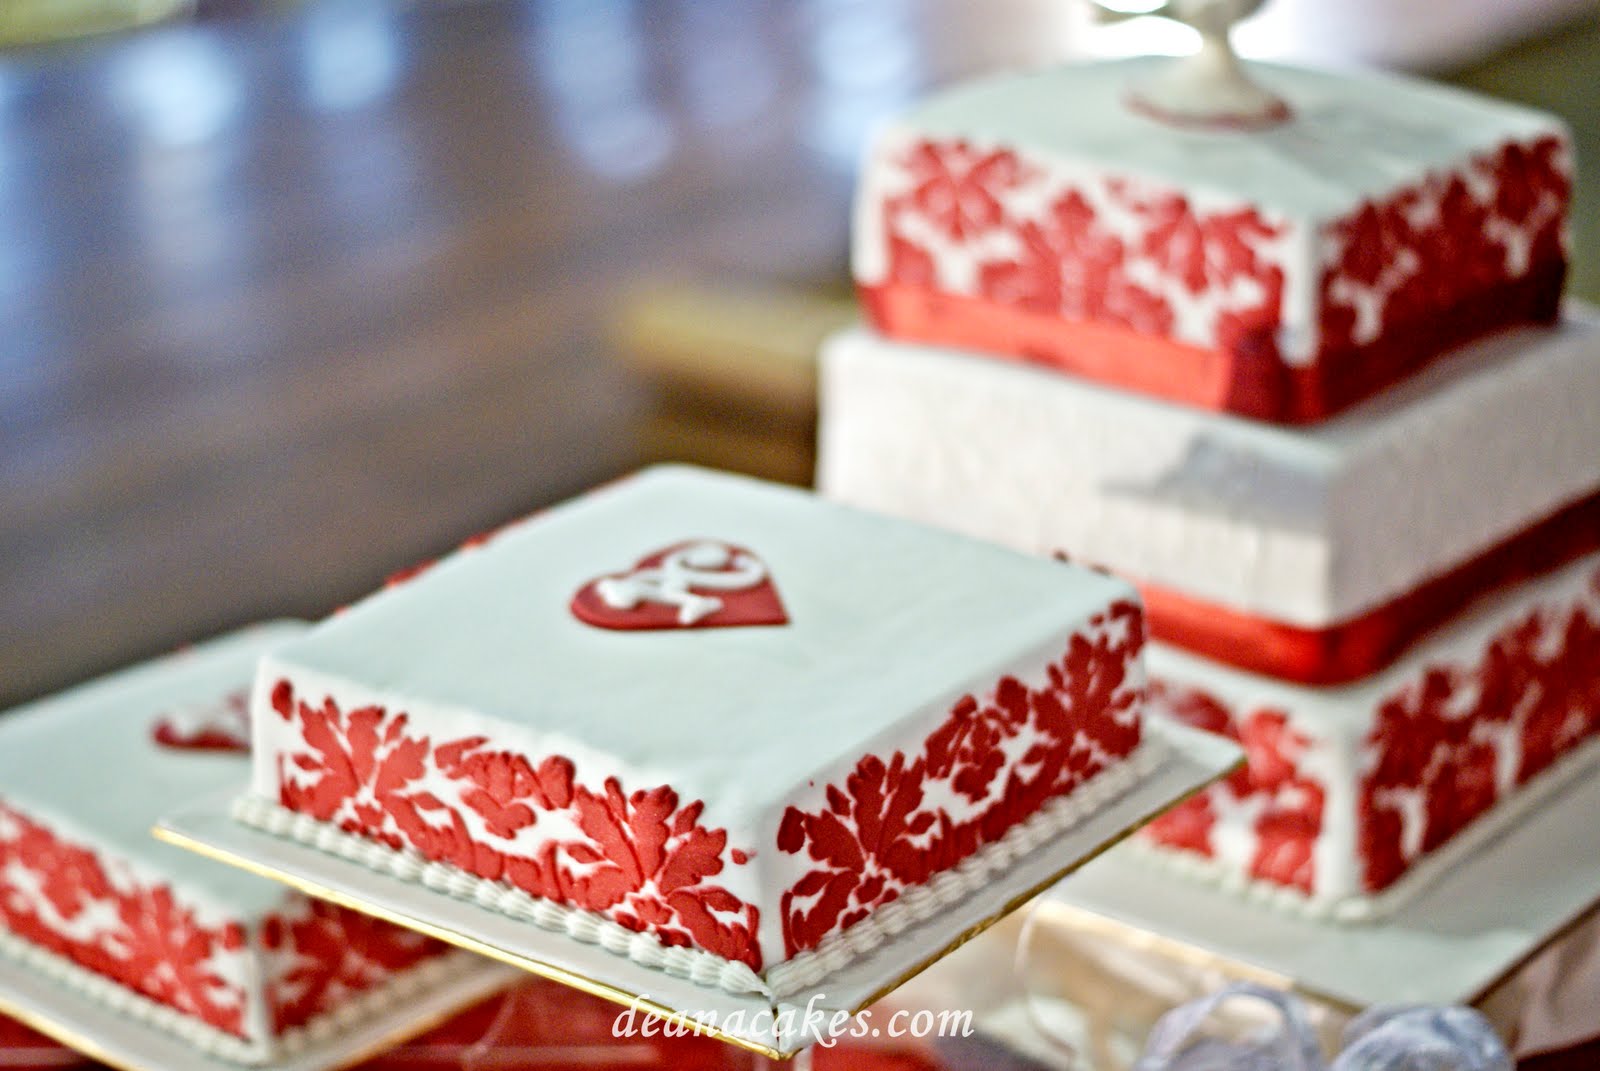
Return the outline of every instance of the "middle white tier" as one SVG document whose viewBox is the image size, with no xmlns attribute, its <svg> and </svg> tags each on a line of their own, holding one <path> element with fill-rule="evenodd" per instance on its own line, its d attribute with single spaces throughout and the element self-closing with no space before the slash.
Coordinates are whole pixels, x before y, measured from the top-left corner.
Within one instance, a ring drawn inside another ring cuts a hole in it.
<svg viewBox="0 0 1600 1071">
<path fill-rule="evenodd" d="M 1411 641 L 1485 591 L 1567 560 L 1600 544 L 1600 419 L 1600 323 L 1589 309 L 1573 308 L 1558 327 L 1504 333 L 1325 424 L 1292 429 L 1191 409 L 966 352 L 894 342 L 860 329 L 834 338 L 824 350 L 818 485 L 824 494 L 843 502 L 947 527 L 1037 554 L 1059 553 L 1115 571 L 1143 587 L 1153 635 L 1262 672 L 1322 684 L 1375 673 Z"/>
</svg>

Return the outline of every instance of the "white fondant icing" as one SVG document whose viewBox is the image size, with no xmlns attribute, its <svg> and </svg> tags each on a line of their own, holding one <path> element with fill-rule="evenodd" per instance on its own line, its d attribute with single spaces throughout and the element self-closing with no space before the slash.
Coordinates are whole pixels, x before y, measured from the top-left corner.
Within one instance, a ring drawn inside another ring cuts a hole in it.
<svg viewBox="0 0 1600 1071">
<path fill-rule="evenodd" d="M 760 584 L 768 576 L 763 563 L 753 555 L 716 542 L 700 541 L 668 553 L 658 566 L 634 570 L 626 575 L 604 578 L 597 582 L 595 590 L 605 604 L 614 609 L 632 609 L 645 602 L 675 607 L 679 625 L 691 625 L 720 610 L 723 600 L 703 592 L 746 590 Z"/>
<path fill-rule="evenodd" d="M 486 880 L 445 862 L 429 861 L 413 850 L 396 850 L 293 811 L 255 795 L 241 796 L 231 807 L 235 820 L 364 866 L 620 955 L 642 966 L 736 994 L 755 994 L 778 999 L 817 984 L 890 938 L 983 888 L 1017 861 L 1047 845 L 1147 777 L 1165 759 L 1166 747 L 1159 738 L 1148 738 L 1136 753 L 1103 771 L 1072 794 L 1055 799 L 956 866 L 913 888 L 855 925 L 824 940 L 820 945 L 757 973 L 744 964 L 701 950 L 664 944 L 652 935 L 631 930 L 598 914 L 534 896 L 505 883 Z"/>
<path fill-rule="evenodd" d="M 1257 838 L 1248 830 L 1255 813 L 1251 803 L 1218 811 L 1213 859 L 1150 847 L 1176 866 L 1266 902 L 1305 914 L 1354 920 L 1382 917 L 1485 841 L 1515 824 L 1516 817 L 1600 758 L 1595 741 L 1584 743 L 1517 790 L 1510 769 L 1520 726 L 1517 711 L 1506 725 L 1476 724 L 1473 738 L 1496 747 L 1499 802 L 1434 852 L 1415 858 L 1396 885 L 1375 896 L 1365 893 L 1359 856 L 1358 789 L 1373 756 L 1366 742 L 1386 699 L 1421 688 L 1429 671 L 1443 667 L 1468 669 L 1481 665 L 1492 642 L 1514 623 L 1540 613 L 1550 624 L 1544 640 L 1560 641 L 1567 616 L 1577 609 L 1600 622 L 1600 553 L 1485 600 L 1444 629 L 1437 630 L 1383 671 L 1358 683 L 1331 688 L 1301 686 L 1232 668 L 1155 642 L 1147 647 L 1150 679 L 1211 695 L 1239 715 L 1263 710 L 1286 714 L 1288 727 L 1308 742 L 1296 766 L 1325 789 L 1321 834 L 1315 846 L 1315 883 L 1309 895 L 1248 877 Z M 1406 812 L 1404 834 L 1408 857 L 1420 849 L 1424 801 L 1419 793 L 1403 792 L 1391 799 Z M 1464 714 L 1469 695 L 1460 695 L 1452 706 Z M 1161 703 L 1150 704 L 1152 716 L 1167 715 Z M 1226 792 L 1212 795 L 1226 805 Z"/>
<path fill-rule="evenodd" d="M 1577 304 L 1557 328 L 1521 330 L 1488 339 L 1332 420 L 1309 428 L 1280 427 L 1173 405 L 1041 370 L 950 350 L 893 342 L 860 330 L 837 336 L 824 349 L 818 486 L 829 497 L 1046 555 L 1057 551 L 1223 607 L 1300 627 L 1328 627 L 1384 605 L 1600 487 L 1600 429 L 1592 400 L 1600 395 L 1600 319 Z"/>
<path fill-rule="evenodd" d="M 759 941 L 765 963 L 783 958 L 778 900 L 794 864 L 774 848 L 784 811 L 866 755 L 918 749 L 964 694 L 989 689 L 1003 673 L 1038 674 L 1042 650 L 1059 654 L 1111 602 L 1135 597 L 1122 582 L 842 507 L 791 489 L 687 469 L 657 469 L 543 514 L 483 547 L 441 561 L 422 580 L 372 597 L 264 658 L 254 698 L 254 793 L 277 800 L 280 755 L 299 744 L 298 731 L 269 707 L 275 682 L 285 679 L 313 703 L 329 697 L 345 711 L 373 704 L 407 716 L 411 730 L 435 742 L 482 735 L 499 751 L 571 759 L 578 783 L 598 787 L 614 777 L 630 790 L 669 785 L 683 804 L 703 800 L 702 824 L 728 830 L 728 847 L 755 853 L 747 864 L 723 868 L 715 882 L 761 910 Z M 717 629 L 624 633 L 586 627 L 566 609 L 573 590 L 647 548 L 671 546 L 693 531 L 714 532 L 731 544 L 758 549 L 771 575 L 780 578 L 791 624 L 783 629 Z M 466 814 L 473 836 L 518 852 L 563 833 L 558 819 L 520 831 L 512 842 L 486 836 L 477 815 Z"/>
<path fill-rule="evenodd" d="M 1271 213 L 1317 223 L 1346 216 L 1367 199 L 1379 198 L 1506 142 L 1564 132 L 1561 122 L 1545 113 L 1429 82 L 1380 73 L 1323 71 L 1252 63 L 1262 85 L 1286 101 L 1294 113 L 1290 122 L 1251 131 L 1175 128 L 1123 106 L 1129 89 L 1157 75 L 1171 60 L 1151 57 L 1070 65 L 966 83 L 930 97 L 903 116 L 885 135 L 886 142 L 909 137 L 961 138 L 983 146 L 1011 145 L 1036 157 L 1149 180 L 1232 203 L 1258 206 Z"/>
</svg>

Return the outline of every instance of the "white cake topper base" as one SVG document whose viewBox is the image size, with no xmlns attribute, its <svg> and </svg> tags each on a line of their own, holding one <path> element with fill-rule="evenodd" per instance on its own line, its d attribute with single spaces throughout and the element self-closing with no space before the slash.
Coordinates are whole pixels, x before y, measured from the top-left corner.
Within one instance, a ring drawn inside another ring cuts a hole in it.
<svg viewBox="0 0 1600 1071">
<path fill-rule="evenodd" d="M 1136 931 L 1282 978 L 1306 994 L 1355 1010 L 1382 1003 L 1471 1004 L 1575 920 L 1600 902 L 1600 869 L 1596 868 L 1594 815 L 1600 812 L 1600 778 L 1573 781 L 1503 836 L 1487 844 L 1382 921 L 1361 925 L 1311 920 L 1269 911 L 1210 885 L 1167 875 L 1124 850 L 1109 852 L 1051 893 L 1052 906 L 1068 909 L 1085 923 Z"/>
<path fill-rule="evenodd" d="M 1239 761 L 1240 751 L 1228 741 L 1197 731 L 1163 723 L 1146 723 L 1146 743 L 1164 752 L 1148 777 L 1047 848 L 1024 858 L 1004 878 L 894 937 L 822 982 L 772 1005 L 758 997 L 737 995 L 653 970 L 592 945 L 586 945 L 294 842 L 246 826 L 230 818 L 232 795 L 201 801 L 164 820 L 155 831 L 161 839 L 289 884 L 312 895 L 412 928 L 619 1004 L 684 1023 L 712 1014 L 720 1025 L 739 1012 L 736 1029 L 706 1031 L 736 1045 L 779 1059 L 794 1055 L 818 1038 L 805 1027 L 826 1031 L 837 1012 L 855 1013 L 878 999 L 1180 799 L 1220 776 Z M 793 1029 L 778 1029 L 784 1018 Z"/>
<path fill-rule="evenodd" d="M 404 998 L 387 1011 L 361 1019 L 270 1063 L 244 1065 L 203 1053 L 171 1033 L 137 1021 L 69 987 L 46 980 L 39 973 L 9 958 L 0 957 L 0 1012 L 104 1065 L 124 1071 L 331 1071 L 364 1062 L 396 1044 L 431 1029 L 466 1008 L 514 983 L 519 973 L 490 959 L 444 972 L 440 981 Z"/>
</svg>

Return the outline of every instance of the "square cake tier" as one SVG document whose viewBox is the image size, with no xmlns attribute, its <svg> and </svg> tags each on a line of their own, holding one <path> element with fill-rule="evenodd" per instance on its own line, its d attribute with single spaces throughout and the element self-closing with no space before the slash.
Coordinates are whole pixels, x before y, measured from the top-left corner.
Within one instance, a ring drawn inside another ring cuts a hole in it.
<svg viewBox="0 0 1600 1071">
<path fill-rule="evenodd" d="M 926 101 L 878 138 L 865 164 L 854 223 L 854 270 L 869 318 L 890 336 L 1030 360 L 1141 392 L 1275 422 L 1305 422 L 1325 417 L 1389 385 L 1467 340 L 1502 327 L 1555 320 L 1566 271 L 1564 227 L 1572 181 L 1568 133 L 1548 115 L 1436 85 L 1370 73 L 1332 73 L 1260 65 L 1259 81 L 1288 102 L 1293 118 L 1263 129 L 1175 128 L 1128 106 L 1129 91 L 1166 59 L 1141 59 L 1070 66 L 962 86 Z"/>
<path fill-rule="evenodd" d="M 153 840 L 150 828 L 167 810 L 242 783 L 248 777 L 243 714 L 256 661 L 265 650 L 302 632 L 303 624 L 285 622 L 259 626 L 102 679 L 0 716 L 0 962 L 19 964 L 144 1023 L 177 1034 L 215 1057 L 246 1064 L 270 1062 L 360 1015 L 373 1014 L 475 959 L 434 941 Z"/>
<path fill-rule="evenodd" d="M 254 695 L 254 790 L 234 808 L 238 819 L 710 986 L 780 996 L 812 984 L 880 941 L 1003 874 L 1007 866 L 1135 783 L 1151 750 L 1141 748 L 1142 620 L 1133 589 L 1103 576 L 862 512 L 753 480 L 673 467 L 653 469 L 502 530 L 346 611 L 265 657 Z"/>
<path fill-rule="evenodd" d="M 1380 675 L 1356 685 L 1315 689 L 1254 676 L 1156 644 L 1149 649 L 1150 712 L 1233 737 L 1246 749 L 1248 765 L 1145 827 L 1136 839 L 1170 862 L 1264 901 L 1348 920 L 1381 916 L 1465 854 L 1484 844 L 1572 777 L 1589 775 L 1600 752 L 1600 555 L 1591 555 L 1545 577 L 1519 585 L 1438 632 Z"/>
<path fill-rule="evenodd" d="M 1576 309 L 1558 327 L 1525 329 L 1485 340 L 1383 395 L 1314 428 L 1289 428 L 1183 407 L 1031 368 L 855 332 L 833 339 L 824 352 L 819 487 L 835 500 L 954 529 L 1038 554 L 1057 554 L 1110 569 L 1141 586 L 1153 637 L 1255 671 L 1309 684 L 1354 680 L 1386 665 L 1411 641 L 1487 590 L 1559 564 L 1600 545 L 1600 324 L 1588 310 Z"/>
</svg>

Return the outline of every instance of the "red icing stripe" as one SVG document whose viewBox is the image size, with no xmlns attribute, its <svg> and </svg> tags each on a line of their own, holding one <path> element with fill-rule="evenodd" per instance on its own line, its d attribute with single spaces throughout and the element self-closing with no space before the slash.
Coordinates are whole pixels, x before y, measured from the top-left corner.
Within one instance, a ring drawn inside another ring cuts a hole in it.
<svg viewBox="0 0 1600 1071">
<path fill-rule="evenodd" d="M 1600 497 L 1600 493 L 1575 503 L 1438 578 L 1366 614 L 1325 629 L 1300 628 L 1222 607 L 1157 585 L 1140 584 L 1152 637 L 1246 670 L 1302 684 L 1332 685 L 1360 679 L 1386 667 L 1424 633 L 1448 620 L 1481 595 L 1542 574 L 1600 548 Z"/>
<path fill-rule="evenodd" d="M 1110 324 L 1071 319 L 982 298 L 948 294 L 920 285 L 895 283 L 857 288 L 867 319 L 884 334 L 897 339 L 952 347 L 991 357 L 1021 360 L 1161 399 L 1278 423 L 1301 424 L 1322 420 L 1382 391 L 1467 343 L 1500 330 L 1557 321 L 1566 272 L 1564 258 L 1536 264 L 1526 276 L 1471 293 L 1428 315 L 1388 326 L 1382 336 L 1368 345 L 1350 344 L 1324 352 L 1311 366 L 1295 367 L 1282 362 L 1269 329 L 1239 330 L 1223 348 L 1208 349 Z"/>
</svg>

